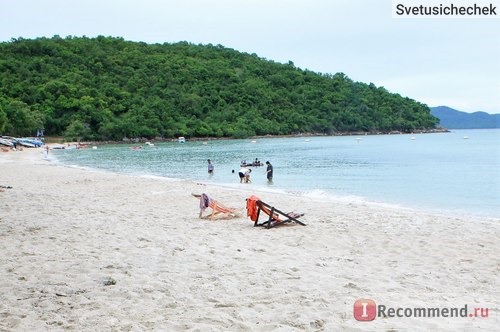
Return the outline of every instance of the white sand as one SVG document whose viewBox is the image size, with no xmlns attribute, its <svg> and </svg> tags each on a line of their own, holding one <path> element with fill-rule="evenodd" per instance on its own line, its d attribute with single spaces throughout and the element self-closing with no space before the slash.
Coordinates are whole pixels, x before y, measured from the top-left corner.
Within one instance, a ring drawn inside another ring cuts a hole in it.
<svg viewBox="0 0 500 332">
<path fill-rule="evenodd" d="M 317 201 L 301 197 L 233 190 L 185 181 L 167 181 L 62 167 L 43 159 L 38 150 L 26 150 L 22 152 L 0 153 L 0 185 L 13 186 L 0 194 L 0 330 L 87 330 L 248 331 L 427 330 L 497 330 L 499 325 L 500 275 L 500 219 L 461 218 L 348 202 Z M 489 308 L 489 318 L 378 318 L 371 322 L 358 322 L 353 317 L 353 303 L 360 298 L 369 298 L 380 304 L 396 307 L 450 307 Z M 264 201 L 284 210 L 294 210 L 307 213 L 302 219 L 308 226 L 286 226 L 269 230 L 256 227 L 245 216 L 245 199 L 252 193 L 259 195 Z M 231 220 L 208 221 L 198 219 L 198 202 L 190 195 L 205 192 L 229 206 L 240 207 L 243 217 Z M 115 285 L 104 285 L 109 280 L 117 281 Z"/>
</svg>

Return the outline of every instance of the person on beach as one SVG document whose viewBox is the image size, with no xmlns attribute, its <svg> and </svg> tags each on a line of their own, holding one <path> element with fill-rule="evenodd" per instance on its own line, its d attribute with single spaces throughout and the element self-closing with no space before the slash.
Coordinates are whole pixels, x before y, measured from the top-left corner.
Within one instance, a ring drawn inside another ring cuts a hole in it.
<svg viewBox="0 0 500 332">
<path fill-rule="evenodd" d="M 269 182 L 272 182 L 273 176 L 273 168 L 272 164 L 268 161 L 266 161 L 267 169 L 266 167 L 266 172 L 267 178 Z"/>
<path fill-rule="evenodd" d="M 247 172 L 247 168 L 245 167 L 241 167 L 238 174 L 239 174 L 240 182 L 240 183 L 244 183 L 243 182 L 245 178 L 245 173 Z"/>
<path fill-rule="evenodd" d="M 253 170 L 249 169 L 245 172 L 245 183 L 251 183 L 250 176 L 250 175 L 252 171 Z"/>
<path fill-rule="evenodd" d="M 207 160 L 208 164 L 208 174 L 212 175 L 214 171 L 214 166 L 211 161 L 210 159 Z"/>
</svg>

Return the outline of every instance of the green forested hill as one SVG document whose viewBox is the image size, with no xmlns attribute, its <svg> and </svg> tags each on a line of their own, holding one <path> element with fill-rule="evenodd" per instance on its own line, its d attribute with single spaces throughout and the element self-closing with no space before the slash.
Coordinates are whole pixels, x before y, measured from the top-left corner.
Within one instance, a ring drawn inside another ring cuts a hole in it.
<svg viewBox="0 0 500 332">
<path fill-rule="evenodd" d="M 150 44 L 126 41 L 120 38 L 55 37 L 31 40 L 15 39 L 0 44 L 0 134 L 19 135 L 32 135 L 40 128 L 45 128 L 45 135 L 63 135 L 74 138 L 104 140 L 119 140 L 125 137 L 168 138 L 178 136 L 195 137 L 241 137 L 270 134 L 319 133 L 331 134 L 341 131 L 407 131 L 435 127 L 437 119 L 430 115 L 429 108 L 425 105 L 369 84 L 354 82 L 343 74 L 321 74 L 296 68 L 293 63 L 281 64 L 217 45 L 195 45 L 185 42 L 170 44 Z"/>
</svg>

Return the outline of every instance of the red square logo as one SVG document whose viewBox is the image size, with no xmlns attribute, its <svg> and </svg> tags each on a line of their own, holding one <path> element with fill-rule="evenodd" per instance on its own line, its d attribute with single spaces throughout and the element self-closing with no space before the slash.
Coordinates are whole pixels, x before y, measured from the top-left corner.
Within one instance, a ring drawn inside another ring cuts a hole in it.
<svg viewBox="0 0 500 332">
<path fill-rule="evenodd" d="M 355 319 L 359 321 L 371 321 L 375 319 L 376 315 L 376 305 L 374 301 L 370 299 L 359 299 L 354 303 L 353 314 Z"/>
</svg>

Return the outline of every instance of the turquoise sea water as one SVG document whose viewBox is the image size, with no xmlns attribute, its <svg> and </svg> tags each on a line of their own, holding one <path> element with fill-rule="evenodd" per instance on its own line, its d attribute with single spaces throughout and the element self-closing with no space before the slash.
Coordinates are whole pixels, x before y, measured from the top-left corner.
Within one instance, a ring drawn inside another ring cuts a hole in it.
<svg viewBox="0 0 500 332">
<path fill-rule="evenodd" d="M 219 140 L 179 143 L 158 143 L 153 147 L 143 146 L 142 150 L 131 150 L 132 145 L 112 145 L 100 146 L 96 149 L 68 150 L 55 151 L 58 161 L 67 164 L 135 174 L 187 179 L 241 188 L 250 192 L 255 189 L 291 192 L 295 194 L 326 199 L 331 197 L 356 201 L 368 201 L 457 214 L 463 213 L 488 217 L 500 217 L 500 129 L 488 130 L 459 130 L 448 133 L 401 135 L 324 137 L 269 138 L 236 140 Z M 274 167 L 274 177 L 272 185 L 268 183 L 265 174 L 265 167 L 253 167 L 252 184 L 240 184 L 237 176 L 241 160 L 251 161 L 257 158 L 263 162 L 270 160 Z M 210 176 L 207 171 L 207 159 L 211 159 L 215 165 L 214 175 Z"/>
</svg>

